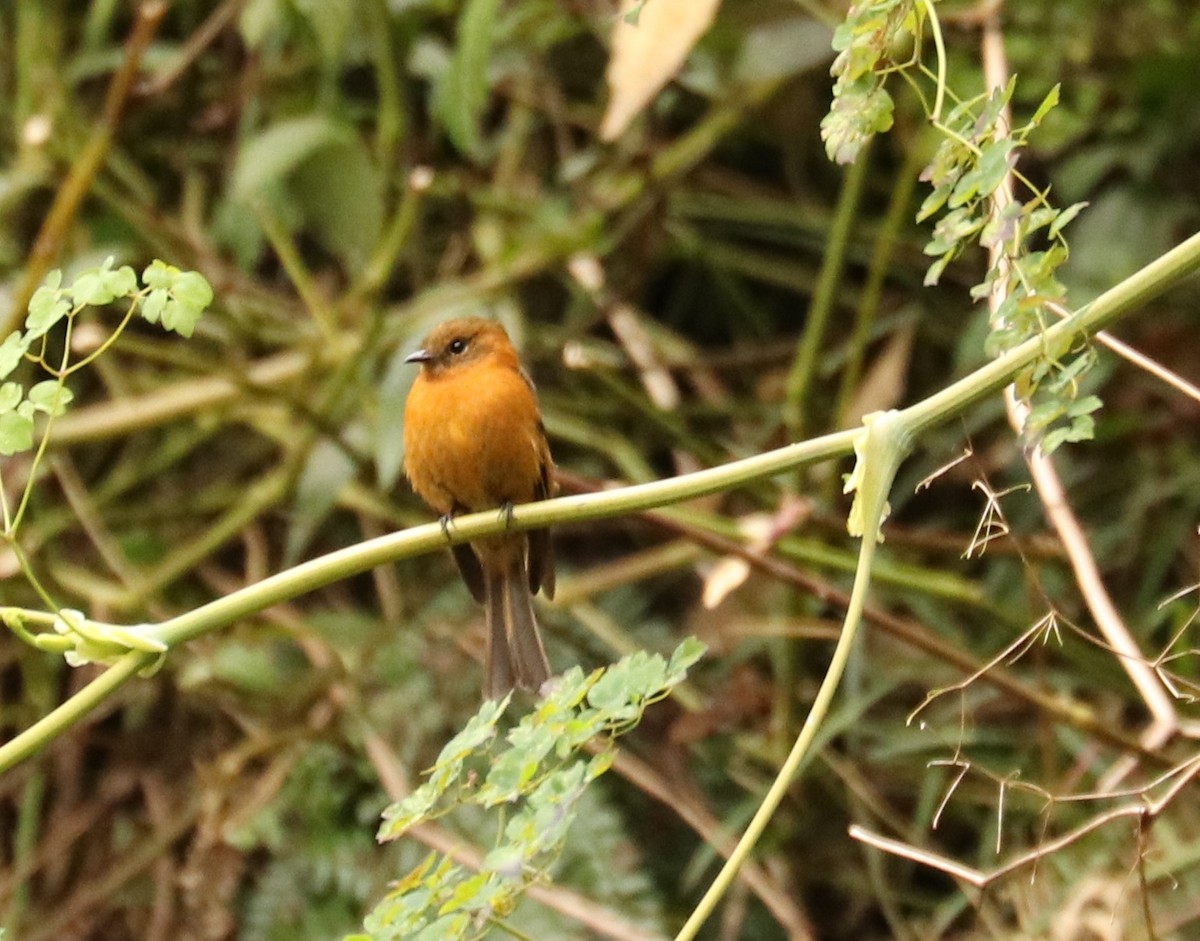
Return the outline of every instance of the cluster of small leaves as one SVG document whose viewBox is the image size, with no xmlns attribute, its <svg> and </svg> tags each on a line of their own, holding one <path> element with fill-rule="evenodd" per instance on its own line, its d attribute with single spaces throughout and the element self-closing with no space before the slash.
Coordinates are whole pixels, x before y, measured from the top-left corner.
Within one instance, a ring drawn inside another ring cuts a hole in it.
<svg viewBox="0 0 1200 941">
<path fill-rule="evenodd" d="M 993 316 L 987 350 L 995 356 L 1046 330 L 1050 306 L 1062 304 L 1065 293 L 1055 273 L 1069 253 L 1062 231 L 1084 206 L 1080 203 L 1059 211 L 1031 185 L 1031 200 L 1006 199 L 995 212 L 997 192 L 1014 167 L 1017 153 L 1058 101 L 1058 87 L 1050 91 L 1027 124 L 1011 130 L 1000 123 L 1014 92 L 1014 80 L 979 103 L 979 98 L 961 103 L 942 122 L 938 113 L 931 116 L 944 137 L 934 158 L 921 177 L 934 187 L 917 214 L 920 222 L 941 213 L 924 253 L 934 257 L 924 283 L 935 285 L 946 268 L 970 243 L 1000 249 L 1001 260 L 971 292 L 976 300 L 990 295 L 1000 278 L 1007 279 L 1006 295 Z M 918 62 L 925 7 L 914 0 L 865 0 L 853 4 L 832 42 L 838 53 L 831 71 L 836 78 L 830 111 L 823 120 L 821 131 L 830 160 L 851 164 L 871 137 L 892 127 L 893 100 L 884 87 L 888 74 Z M 1031 409 L 1024 432 L 1048 454 L 1064 442 L 1090 439 L 1098 398 L 1079 395 L 1079 382 L 1095 357 L 1085 345 L 1076 350 L 1048 350 L 1042 360 L 1018 380 L 1018 390 Z M 913 56 L 898 63 L 894 52 L 911 44 Z"/>
<path fill-rule="evenodd" d="M 884 86 L 888 73 L 902 66 L 893 59 L 894 50 L 913 48 L 921 33 L 921 26 L 914 0 L 864 0 L 852 5 L 845 19 L 836 29 L 832 45 L 838 53 L 831 68 L 835 81 L 831 106 L 821 123 L 821 135 L 830 159 L 840 164 L 852 164 L 863 147 L 876 134 L 888 131 L 892 127 L 894 102 Z M 915 54 L 908 62 L 916 61 Z"/>
<path fill-rule="evenodd" d="M 944 137 L 932 161 L 921 175 L 933 188 L 917 213 L 920 222 L 942 211 L 924 253 L 936 257 L 926 273 L 925 284 L 936 284 L 948 264 L 975 241 L 988 250 L 998 249 L 998 261 L 970 294 L 977 300 L 990 296 L 1000 278 L 1006 281 L 1005 296 L 992 314 L 986 350 L 995 357 L 1047 329 L 1049 308 L 1065 302 L 1065 290 L 1055 274 L 1070 252 L 1062 231 L 1084 206 L 1081 202 L 1061 211 L 1048 203 L 1047 194 L 1028 187 L 1033 196 L 1027 202 L 1010 193 L 997 203 L 1000 190 L 1015 165 L 1016 154 L 1059 100 L 1058 86 L 1048 93 L 1027 123 L 1016 128 L 1003 127 L 1003 116 L 1015 89 L 1015 79 L 989 96 L 977 113 L 973 101 L 956 106 L 941 127 Z M 1085 345 L 1078 349 L 1049 349 L 1017 382 L 1018 394 L 1032 407 L 1024 432 L 1048 454 L 1064 442 L 1091 438 L 1093 411 L 1101 405 L 1096 397 L 1078 395 L 1080 379 L 1094 361 L 1094 353 Z"/>
<path fill-rule="evenodd" d="M 190 337 L 199 317 L 213 299 L 213 291 L 203 276 L 155 261 L 143 271 L 141 288 L 135 273 L 129 266 L 114 267 L 111 257 L 99 267 L 81 272 L 68 287 L 62 284 L 62 271 L 53 270 L 31 298 L 23 331 L 13 331 L 0 345 L 0 380 L 9 380 L 0 385 L 0 455 L 8 456 L 32 449 L 34 442 L 34 417 L 40 412 L 52 417 L 62 414 L 74 397 L 65 383 L 68 376 L 95 358 L 118 334 L 140 303 L 141 314 L 150 322 Z M 130 312 L 115 333 L 99 350 L 77 363 L 69 363 L 71 329 L 78 314 L 86 308 L 111 304 L 119 299 L 131 301 Z M 7 379 L 23 361 L 37 362 L 52 378 L 33 383 L 28 389 L 18 382 Z M 48 334 L 65 320 L 67 332 L 59 364 L 48 362 Z"/>
<path fill-rule="evenodd" d="M 509 701 L 488 702 L 443 749 L 426 782 L 410 796 L 386 809 L 379 840 L 395 840 L 418 823 L 439 817 L 462 805 L 505 809 L 507 819 L 477 874 L 434 853 L 399 882 L 365 920 L 366 934 L 356 935 L 346 941 L 380 941 L 404 938 L 419 941 L 447 941 L 481 937 L 491 919 L 511 912 L 526 886 L 543 875 L 563 847 L 577 805 L 589 783 L 608 770 L 613 760 L 612 739 L 636 725 L 647 707 L 666 696 L 704 652 L 704 645 L 689 637 L 674 652 L 670 659 L 640 651 L 586 677 L 577 666 L 554 680 L 547 696 L 501 739 L 497 727 Z M 600 751 L 587 757 L 580 752 L 599 737 L 604 744 Z"/>
</svg>

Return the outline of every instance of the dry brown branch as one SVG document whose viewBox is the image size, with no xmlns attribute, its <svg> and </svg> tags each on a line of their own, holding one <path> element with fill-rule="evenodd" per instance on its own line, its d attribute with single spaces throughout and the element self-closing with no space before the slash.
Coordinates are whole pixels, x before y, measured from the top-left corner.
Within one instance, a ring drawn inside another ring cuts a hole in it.
<svg viewBox="0 0 1200 941">
<path fill-rule="evenodd" d="M 897 856 L 946 873 L 977 888 L 982 889 L 1070 845 L 1090 833 L 1115 820 L 1129 818 L 1137 819 L 1143 827 L 1148 827 L 1200 771 L 1200 756 L 1195 756 L 1152 784 L 1174 777 L 1174 783 L 1157 799 L 1146 798 L 1120 806 L 1097 816 L 1066 833 L 1017 856 L 1005 864 L 986 872 L 962 864 L 948 857 L 879 835 L 857 824 L 851 826 L 848 832 L 852 838 Z"/>
</svg>

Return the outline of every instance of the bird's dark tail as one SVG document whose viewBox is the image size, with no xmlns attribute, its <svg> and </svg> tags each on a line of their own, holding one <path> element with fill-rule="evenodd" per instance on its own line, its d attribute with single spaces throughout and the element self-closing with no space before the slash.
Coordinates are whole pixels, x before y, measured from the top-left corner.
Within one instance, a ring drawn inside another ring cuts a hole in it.
<svg viewBox="0 0 1200 941">
<path fill-rule="evenodd" d="M 536 692 L 551 674 L 535 617 L 523 560 L 518 557 L 502 570 L 485 569 L 488 641 L 484 695 L 488 699 L 499 699 L 506 695 L 516 686 Z"/>
</svg>

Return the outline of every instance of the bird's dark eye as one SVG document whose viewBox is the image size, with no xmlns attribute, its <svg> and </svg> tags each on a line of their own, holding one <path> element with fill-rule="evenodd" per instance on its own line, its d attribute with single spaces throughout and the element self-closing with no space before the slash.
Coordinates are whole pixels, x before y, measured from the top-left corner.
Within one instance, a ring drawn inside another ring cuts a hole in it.
<svg viewBox="0 0 1200 941">
<path fill-rule="evenodd" d="M 462 354 L 466 349 L 468 345 L 466 339 L 459 338 L 452 341 L 449 346 L 449 350 L 451 354 L 456 355 Z"/>
</svg>

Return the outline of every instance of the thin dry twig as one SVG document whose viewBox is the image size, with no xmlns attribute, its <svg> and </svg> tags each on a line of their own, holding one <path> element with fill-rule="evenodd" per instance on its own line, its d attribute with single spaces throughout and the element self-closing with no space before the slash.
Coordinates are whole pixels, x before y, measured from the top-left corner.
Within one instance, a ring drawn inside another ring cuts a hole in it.
<svg viewBox="0 0 1200 941">
<path fill-rule="evenodd" d="M 919 848 L 905 842 L 885 837 L 857 824 L 851 826 L 848 832 L 852 838 L 897 856 L 946 873 L 977 888 L 982 889 L 1065 848 L 1090 833 L 1115 820 L 1129 818 L 1137 819 L 1143 828 L 1148 827 L 1171 803 L 1174 799 L 1200 772 L 1200 754 L 1179 765 L 1155 784 L 1174 776 L 1175 780 L 1159 799 L 1141 798 L 1101 814 L 1060 836 L 1014 858 L 1008 862 L 988 872 L 973 868 L 940 854 Z"/>
<path fill-rule="evenodd" d="M 1035 487 L 1049 520 L 1065 546 L 1083 599 L 1108 644 L 1119 654 L 1119 661 L 1134 684 L 1154 720 L 1141 739 L 1144 746 L 1152 750 L 1164 744 L 1178 729 L 1178 716 L 1172 699 L 1154 669 L 1143 655 L 1107 591 L 1085 533 L 1071 507 L 1064 487 L 1051 459 L 1035 447 L 1026 451 L 1026 458 Z M 986 82 L 989 89 L 1000 89 L 1007 85 L 1010 75 L 998 15 L 994 14 L 984 21 L 982 53 Z M 1010 290 L 1010 275 L 1002 244 L 997 243 L 990 248 L 991 264 L 1000 271 L 988 299 L 990 309 L 995 313 Z M 1030 409 L 1019 400 L 1012 385 L 1005 390 L 1005 401 L 1010 423 L 1019 435 Z M 1011 167 L 992 202 L 992 217 L 998 219 L 1014 197 L 1014 172 Z M 1113 788 L 1134 765 L 1132 761 L 1124 761 L 1106 776 L 1106 784 Z M 1012 119 L 1007 109 L 1001 120 L 1011 127 Z"/>
</svg>

